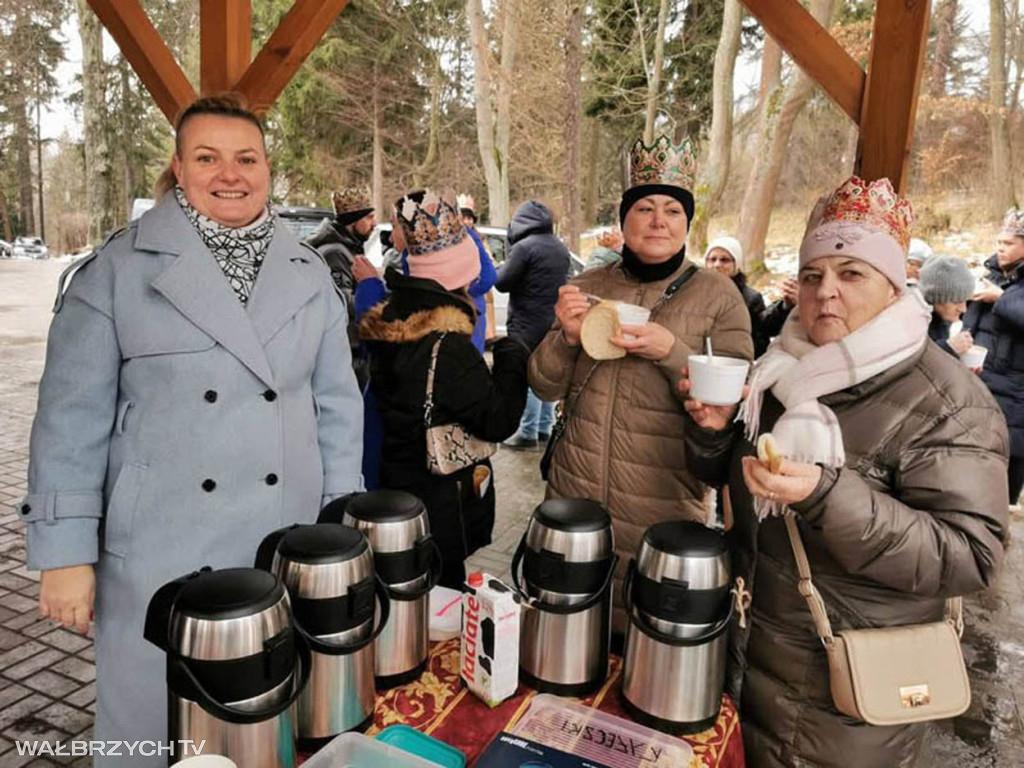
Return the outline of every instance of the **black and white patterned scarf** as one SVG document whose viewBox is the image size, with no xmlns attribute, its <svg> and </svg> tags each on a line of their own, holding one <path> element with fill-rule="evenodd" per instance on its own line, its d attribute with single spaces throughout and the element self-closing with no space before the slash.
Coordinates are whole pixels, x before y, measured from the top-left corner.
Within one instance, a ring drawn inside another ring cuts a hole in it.
<svg viewBox="0 0 1024 768">
<path fill-rule="evenodd" d="M 236 228 L 224 226 L 202 214 L 191 205 L 180 187 L 175 187 L 175 195 L 184 212 L 217 262 L 242 304 L 247 302 L 274 234 L 275 222 L 268 207 L 260 217 L 251 224 Z"/>
</svg>

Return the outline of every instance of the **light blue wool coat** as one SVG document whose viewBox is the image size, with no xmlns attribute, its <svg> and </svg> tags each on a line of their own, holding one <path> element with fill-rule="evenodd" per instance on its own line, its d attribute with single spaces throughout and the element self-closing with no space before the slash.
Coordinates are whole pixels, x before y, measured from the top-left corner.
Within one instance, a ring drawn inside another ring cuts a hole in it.
<svg viewBox="0 0 1024 768">
<path fill-rule="evenodd" d="M 362 404 L 350 360 L 346 310 L 320 257 L 279 224 L 247 305 L 242 304 L 172 195 L 109 241 L 76 272 L 55 306 L 31 443 L 28 496 L 18 508 L 27 524 L 29 568 L 42 569 L 97 563 L 96 644 L 98 698 L 95 740 L 167 740 L 165 662 L 163 652 L 143 640 L 144 615 L 152 593 L 165 582 L 208 564 L 216 568 L 252 565 L 258 544 L 268 532 L 294 522 L 313 522 L 323 502 L 361 487 Z M 167 756 L 132 759 L 131 765 L 166 765 Z M 96 765 L 120 764 L 119 758 L 97 759 Z"/>
</svg>

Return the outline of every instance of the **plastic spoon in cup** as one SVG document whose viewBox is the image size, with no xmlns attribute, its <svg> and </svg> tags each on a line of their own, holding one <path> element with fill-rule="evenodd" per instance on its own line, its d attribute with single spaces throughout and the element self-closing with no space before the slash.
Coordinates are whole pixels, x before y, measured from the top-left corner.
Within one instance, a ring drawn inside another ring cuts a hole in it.
<svg viewBox="0 0 1024 768">
<path fill-rule="evenodd" d="M 710 335 L 706 335 L 705 339 L 706 345 L 706 353 L 708 360 L 709 365 L 716 365 L 715 359 L 713 356 L 712 345 Z"/>
</svg>

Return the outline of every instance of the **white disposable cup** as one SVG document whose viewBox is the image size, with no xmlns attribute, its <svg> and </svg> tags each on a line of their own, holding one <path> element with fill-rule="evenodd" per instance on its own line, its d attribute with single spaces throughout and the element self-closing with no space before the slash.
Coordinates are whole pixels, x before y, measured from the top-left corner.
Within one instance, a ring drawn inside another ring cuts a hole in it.
<svg viewBox="0 0 1024 768">
<path fill-rule="evenodd" d="M 713 405 L 731 405 L 739 402 L 742 397 L 742 392 L 750 365 L 748 361 L 726 357 L 714 356 L 711 363 L 706 355 L 692 355 L 688 357 L 689 376 L 691 383 L 690 396 L 706 404 Z"/>
<path fill-rule="evenodd" d="M 637 326 L 645 325 L 649 321 L 651 310 L 641 306 L 619 302 L 616 306 L 620 325 Z M 622 334 L 623 339 L 627 340 L 631 340 L 635 338 L 633 334 Z"/>
<path fill-rule="evenodd" d="M 191 757 L 176 763 L 176 768 L 238 768 L 237 764 L 233 761 L 226 757 L 218 755 L 198 755 L 200 756 Z"/>
<path fill-rule="evenodd" d="M 988 348 L 978 345 L 973 345 L 960 357 L 961 361 L 968 367 L 973 369 L 982 366 L 987 354 Z"/>
</svg>

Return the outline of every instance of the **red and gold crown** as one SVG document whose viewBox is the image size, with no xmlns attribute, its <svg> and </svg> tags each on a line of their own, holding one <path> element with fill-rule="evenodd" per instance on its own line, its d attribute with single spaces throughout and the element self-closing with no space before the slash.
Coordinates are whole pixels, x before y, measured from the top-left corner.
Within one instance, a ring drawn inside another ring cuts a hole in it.
<svg viewBox="0 0 1024 768">
<path fill-rule="evenodd" d="M 457 207 L 430 190 L 426 190 L 421 201 L 417 201 L 411 197 L 405 197 L 396 206 L 396 215 L 405 235 L 407 251 L 412 256 L 436 252 L 458 244 L 467 236 L 466 230 Z"/>
<path fill-rule="evenodd" d="M 696 149 L 694 144 L 688 137 L 676 146 L 667 135 L 659 135 L 651 146 L 645 145 L 642 138 L 636 140 L 630 152 L 630 186 L 657 184 L 680 187 L 689 190 L 693 190 L 696 174 Z"/>
<path fill-rule="evenodd" d="M 906 253 L 908 249 L 914 217 L 912 205 L 909 201 L 899 197 L 886 177 L 869 183 L 856 176 L 851 176 L 828 197 L 818 227 L 834 221 L 858 224 L 879 230 L 891 236 Z"/>
</svg>

